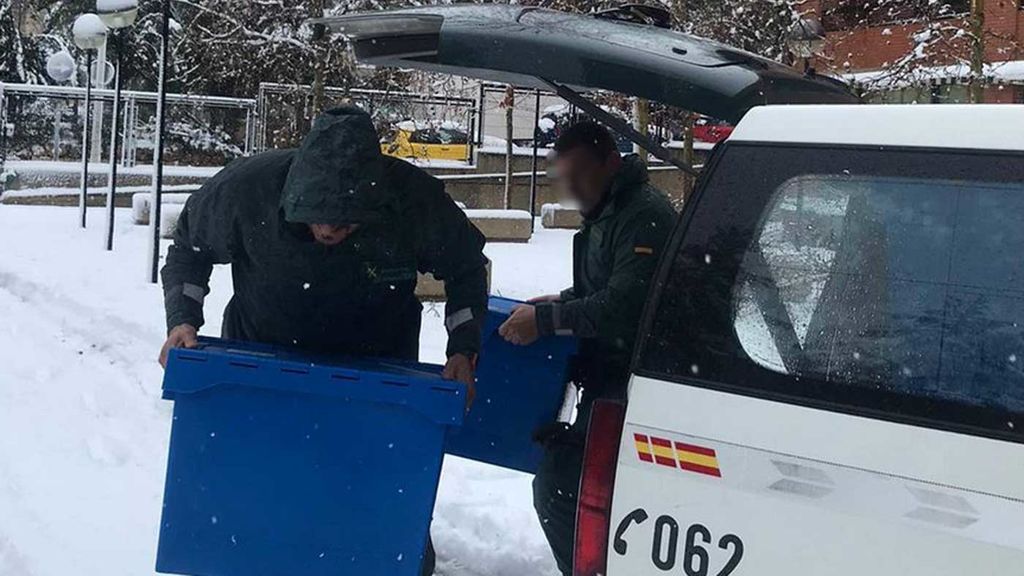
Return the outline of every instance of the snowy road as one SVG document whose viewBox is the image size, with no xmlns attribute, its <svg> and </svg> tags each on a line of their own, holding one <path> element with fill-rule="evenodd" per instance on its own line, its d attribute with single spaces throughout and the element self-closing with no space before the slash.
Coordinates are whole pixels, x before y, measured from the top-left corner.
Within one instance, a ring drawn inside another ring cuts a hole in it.
<svg viewBox="0 0 1024 576">
<path fill-rule="evenodd" d="M 0 576 L 140 576 L 153 572 L 171 405 L 159 398 L 160 370 L 155 359 L 164 334 L 161 292 L 145 281 L 146 228 L 130 226 L 128 210 L 119 210 L 114 253 L 102 250 L 100 210 L 92 209 L 90 230 L 76 228 L 76 208 L 0 206 Z M 439 559 L 438 572 L 446 576 L 509 576 L 557 574 L 531 506 L 530 476 L 451 457 L 445 463 L 433 528 Z M 486 249 L 494 264 L 493 292 L 512 297 L 526 297 L 563 288 L 570 282 L 570 232 L 541 230 L 530 244 L 495 244 Z M 439 361 L 443 355 L 444 333 L 439 306 L 424 310 L 423 360 Z M 220 313 L 230 294 L 230 273 L 224 268 L 215 272 L 204 333 L 217 334 Z"/>
</svg>

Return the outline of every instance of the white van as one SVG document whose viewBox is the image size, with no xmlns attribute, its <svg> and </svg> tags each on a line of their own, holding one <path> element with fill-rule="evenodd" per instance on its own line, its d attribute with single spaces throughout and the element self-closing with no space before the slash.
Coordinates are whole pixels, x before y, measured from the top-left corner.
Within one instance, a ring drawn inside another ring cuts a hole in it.
<svg viewBox="0 0 1024 576">
<path fill-rule="evenodd" d="M 947 576 L 1024 574 L 1024 133 L 1002 127 L 1024 124 L 1024 106 L 772 106 L 753 109 L 715 154 L 702 185 L 683 213 L 647 308 L 626 404 L 596 407 L 588 441 L 578 525 L 576 571 L 581 575 L 640 576 L 676 572 L 688 575 L 858 575 Z"/>
<path fill-rule="evenodd" d="M 679 162 L 581 96 L 580 90 L 605 89 L 653 100 L 738 123 L 731 137 L 716 148 L 679 220 L 646 308 L 626 403 L 595 404 L 588 437 L 577 526 L 575 573 L 579 576 L 888 576 L 1024 576 L 1024 106 L 861 106 L 843 85 L 719 44 L 669 31 L 650 9 L 592 17 L 511 5 L 463 5 L 331 17 L 323 22 L 349 37 L 358 58 L 367 63 L 444 72 L 552 90 L 669 163 Z"/>
</svg>

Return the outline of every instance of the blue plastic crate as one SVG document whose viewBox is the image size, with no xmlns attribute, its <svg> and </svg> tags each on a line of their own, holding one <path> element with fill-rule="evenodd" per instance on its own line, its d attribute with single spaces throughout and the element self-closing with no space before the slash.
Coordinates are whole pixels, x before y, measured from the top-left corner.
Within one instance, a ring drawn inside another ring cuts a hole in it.
<svg viewBox="0 0 1024 576">
<path fill-rule="evenodd" d="M 210 576 L 417 575 L 435 498 L 447 430 L 463 421 L 464 399 L 461 386 L 441 379 L 435 366 L 360 361 L 320 362 L 265 346 L 203 339 L 201 349 L 172 351 L 164 382 L 165 397 L 175 402 L 157 565 L 158 572 Z"/>
<path fill-rule="evenodd" d="M 542 458 L 542 448 L 531 439 L 538 427 L 554 422 L 562 404 L 568 375 L 569 358 L 577 349 L 576 340 L 568 337 L 546 337 L 527 347 L 515 346 L 503 340 L 497 330 L 520 302 L 498 297 L 490 297 L 488 314 L 483 329 L 482 347 L 477 370 L 477 397 L 461 428 L 451 430 L 445 449 L 451 454 L 530 473 L 535 472 Z"/>
</svg>

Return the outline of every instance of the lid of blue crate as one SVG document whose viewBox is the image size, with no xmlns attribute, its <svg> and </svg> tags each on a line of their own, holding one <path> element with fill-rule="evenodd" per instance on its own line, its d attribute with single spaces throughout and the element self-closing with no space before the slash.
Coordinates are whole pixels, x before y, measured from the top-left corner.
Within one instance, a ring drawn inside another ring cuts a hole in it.
<svg viewBox="0 0 1024 576">
<path fill-rule="evenodd" d="M 489 296 L 488 307 L 489 311 L 498 315 L 508 316 L 516 306 L 524 303 L 524 302 L 517 300 L 495 296 Z"/>
<path fill-rule="evenodd" d="M 170 353 L 163 384 L 164 399 L 174 399 L 183 394 L 214 393 L 221 387 L 246 387 L 340 398 L 354 402 L 381 403 L 405 406 L 440 424 L 451 426 L 461 425 L 465 412 L 465 387 L 459 383 L 440 378 L 440 366 L 391 360 L 336 358 L 318 357 L 268 345 L 202 337 L 198 349 L 174 349 Z"/>
</svg>

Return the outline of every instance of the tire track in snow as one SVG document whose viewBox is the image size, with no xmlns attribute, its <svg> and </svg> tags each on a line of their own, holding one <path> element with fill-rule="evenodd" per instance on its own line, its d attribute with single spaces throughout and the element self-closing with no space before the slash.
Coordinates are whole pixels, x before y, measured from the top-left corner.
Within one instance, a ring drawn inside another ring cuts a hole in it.
<svg viewBox="0 0 1024 576">
<path fill-rule="evenodd" d="M 155 537 L 149 537 L 158 521 L 162 465 L 168 417 L 159 400 L 158 386 L 140 387 L 140 376 L 160 374 L 133 360 L 134 352 L 152 340 L 154 332 L 122 320 L 19 276 L 0 269 L 0 312 L 7 320 L 6 331 L 0 330 L 0 349 L 6 353 L 0 365 L 0 523 L 0 576 L 59 576 L 73 573 L 133 576 L 150 573 Z M 90 340 L 101 340 L 96 348 L 88 347 Z"/>
<path fill-rule="evenodd" d="M 148 354 L 156 364 L 155 352 L 164 338 L 161 334 L 140 324 L 129 321 L 110 312 L 98 309 L 53 290 L 49 287 L 22 277 L 14 273 L 0 269 L 0 289 L 10 294 L 30 307 L 38 317 L 44 318 L 62 331 L 80 340 L 80 355 L 86 349 L 92 349 L 106 357 L 110 364 L 120 364 L 133 375 L 137 383 L 141 384 L 142 378 L 135 366 Z"/>
</svg>

